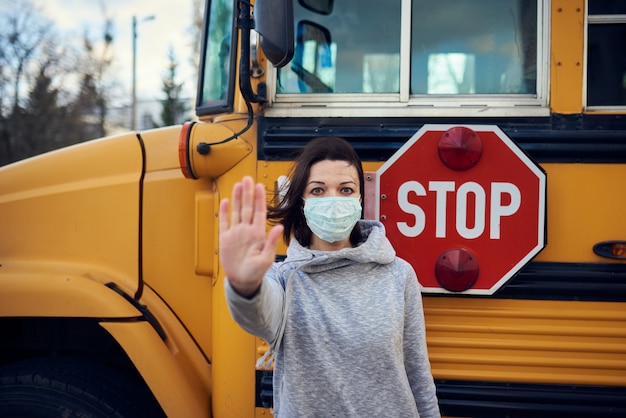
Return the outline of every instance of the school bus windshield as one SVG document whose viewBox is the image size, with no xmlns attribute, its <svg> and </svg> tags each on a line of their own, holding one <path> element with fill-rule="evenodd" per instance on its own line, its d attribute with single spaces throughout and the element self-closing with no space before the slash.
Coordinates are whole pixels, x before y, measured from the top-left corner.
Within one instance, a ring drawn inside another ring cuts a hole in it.
<svg viewBox="0 0 626 418">
<path fill-rule="evenodd" d="M 233 2 L 229 0 L 215 0 L 210 2 L 211 7 L 207 9 L 208 33 L 205 39 L 204 49 L 206 56 L 212 58 L 203 60 L 200 72 L 200 79 L 198 97 L 198 106 L 227 107 L 228 94 L 232 92 L 234 81 L 234 75 L 230 71 L 233 67 L 235 50 L 232 46 L 233 40 L 232 32 L 233 28 Z"/>
</svg>

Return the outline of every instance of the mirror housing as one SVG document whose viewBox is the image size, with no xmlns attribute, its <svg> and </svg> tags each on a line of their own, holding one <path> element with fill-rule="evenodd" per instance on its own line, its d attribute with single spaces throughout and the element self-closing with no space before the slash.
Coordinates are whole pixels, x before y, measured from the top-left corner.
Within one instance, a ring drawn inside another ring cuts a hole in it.
<svg viewBox="0 0 626 418">
<path fill-rule="evenodd" d="M 303 7 L 316 13 L 324 15 L 330 15 L 333 9 L 334 4 L 334 0 L 298 0 L 299 4 Z"/>
<path fill-rule="evenodd" d="M 274 66 L 279 68 L 284 66 L 292 59 L 294 52 L 294 31 L 293 0 L 256 0 L 254 5 L 255 29 L 260 35 L 260 42 L 261 48 L 268 59 Z"/>
</svg>

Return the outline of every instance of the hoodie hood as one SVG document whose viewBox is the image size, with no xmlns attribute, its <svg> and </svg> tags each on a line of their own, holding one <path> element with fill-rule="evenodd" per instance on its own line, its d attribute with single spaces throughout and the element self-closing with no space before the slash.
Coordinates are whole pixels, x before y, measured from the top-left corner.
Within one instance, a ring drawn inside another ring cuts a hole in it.
<svg viewBox="0 0 626 418">
<path fill-rule="evenodd" d="M 346 248 L 336 251 L 327 251 L 311 250 L 301 245 L 296 239 L 292 239 L 288 248 L 285 263 L 293 263 L 295 268 L 301 267 L 304 272 L 317 272 L 344 266 L 356 263 L 369 263 L 386 264 L 391 263 L 394 259 L 396 254 L 391 244 L 386 237 L 384 227 L 380 222 L 371 220 L 360 220 L 359 223 L 364 239 L 358 246 Z"/>
</svg>

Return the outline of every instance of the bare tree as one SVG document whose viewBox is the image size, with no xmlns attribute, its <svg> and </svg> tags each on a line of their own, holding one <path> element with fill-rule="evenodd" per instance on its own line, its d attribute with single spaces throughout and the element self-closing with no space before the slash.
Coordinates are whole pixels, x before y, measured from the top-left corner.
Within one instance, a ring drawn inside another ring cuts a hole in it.
<svg viewBox="0 0 626 418">
<path fill-rule="evenodd" d="M 203 25 L 204 13 L 204 8 L 205 0 L 192 0 L 191 22 L 193 23 L 189 26 L 190 42 L 190 47 L 191 53 L 189 58 L 192 68 L 196 69 L 196 80 L 199 70 L 200 50 L 201 46 Z"/>
<path fill-rule="evenodd" d="M 25 108 L 31 81 L 41 83 L 46 71 L 54 61 L 53 57 L 42 58 L 37 55 L 43 48 L 46 39 L 53 36 L 50 32 L 51 26 L 31 3 L 26 1 L 17 4 L 15 9 L 0 17 L 0 48 L 3 52 L 0 56 L 2 72 L 0 91 L 0 140 L 2 144 L 2 153 L 0 157 L 0 163 L 5 163 L 22 158 L 28 154 L 27 150 L 32 142 L 24 139 L 24 127 L 28 127 L 29 117 Z M 33 70 L 38 63 L 39 58 L 39 69 Z M 39 84 L 40 88 L 46 83 Z"/>
<path fill-rule="evenodd" d="M 109 95 L 112 90 L 109 74 L 114 57 L 112 50 L 113 36 L 112 19 L 106 16 L 103 31 L 102 39 L 98 42 L 94 42 L 86 32 L 83 38 L 83 52 L 78 61 L 77 73 L 80 78 L 80 89 L 72 105 L 72 113 L 80 125 L 76 131 L 80 136 L 76 137 L 76 141 L 101 137 L 106 134 L 105 130 L 106 118 L 110 99 Z M 103 15 L 107 16 L 106 11 L 103 4 Z"/>
<path fill-rule="evenodd" d="M 5 59 L 7 66 L 11 68 L 15 71 L 13 79 L 13 94 L 12 107 L 17 106 L 19 102 L 21 88 L 29 65 L 35 54 L 49 34 L 50 27 L 49 23 L 44 19 L 30 2 L 19 3 L 20 10 L 17 13 L 8 15 L 6 21 L 6 32 L 3 38 L 3 50 L 5 50 Z"/>
<path fill-rule="evenodd" d="M 61 41 L 53 26 L 29 0 L 14 3 L 15 7 L 0 17 L 0 165 L 85 140 L 103 136 L 108 104 L 108 74 L 113 58 L 110 46 L 113 39 L 111 19 L 105 19 L 102 41 L 93 41 L 86 32 L 81 46 Z"/>
</svg>

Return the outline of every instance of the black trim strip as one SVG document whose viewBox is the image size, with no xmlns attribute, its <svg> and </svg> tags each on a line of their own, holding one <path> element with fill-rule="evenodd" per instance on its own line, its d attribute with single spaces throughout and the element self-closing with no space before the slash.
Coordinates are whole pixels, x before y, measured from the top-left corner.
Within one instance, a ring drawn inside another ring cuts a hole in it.
<svg viewBox="0 0 626 418">
<path fill-rule="evenodd" d="M 510 418 L 533 417 L 549 417 L 566 416 L 570 418 L 577 417 L 626 417 L 626 387 L 610 387 L 578 385 L 533 384 L 436 380 L 440 408 L 442 415 L 472 417 L 505 417 Z"/>
<path fill-rule="evenodd" d="M 572 418 L 581 417 L 626 417 L 626 387 L 576 385 L 539 384 L 450 380 L 436 380 L 437 394 L 442 416 L 522 418 L 550 417 L 565 416 Z M 268 408 L 273 407 L 272 371 L 256 370 L 255 407 Z"/>
<path fill-rule="evenodd" d="M 527 153 L 538 162 L 581 163 L 626 163 L 626 115 L 562 115 L 554 114 L 550 117 L 538 118 L 263 118 L 259 118 L 259 141 L 258 156 L 260 160 L 288 160 L 312 138 L 325 135 L 341 136 L 349 140 L 364 161 L 385 161 L 396 151 L 424 124 L 482 124 L 497 125 Z"/>
<path fill-rule="evenodd" d="M 626 263 L 567 263 L 545 262 L 532 262 L 527 265 L 502 288 L 489 298 L 544 300 L 566 300 L 587 301 L 626 302 Z"/>
<path fill-rule="evenodd" d="M 255 406 L 262 408 L 273 408 L 273 371 L 261 370 L 255 370 Z"/>
<path fill-rule="evenodd" d="M 495 299 L 543 300 L 612 302 L 626 302 L 626 264 L 610 263 L 567 263 L 545 262 L 531 262 L 525 266 L 500 289 L 490 296 L 454 294 L 454 297 L 461 297 Z M 428 297 L 450 297 L 450 294 L 424 294 Z"/>
<path fill-rule="evenodd" d="M 451 294 L 455 297 L 494 299 L 541 300 L 614 302 L 626 302 L 626 263 L 568 263 L 546 262 L 530 262 L 525 266 L 500 289 L 493 295 L 487 296 L 462 294 L 464 293 Z M 448 294 L 424 294 L 424 297 L 452 297 Z M 285 256 L 281 255 L 276 257 L 276 261 L 283 261 Z"/>
<path fill-rule="evenodd" d="M 142 315 L 139 319 L 147 321 L 155 330 L 162 340 L 167 340 L 167 335 L 156 317 L 150 312 L 148 307 L 140 303 L 128 295 L 113 282 L 105 283 L 105 286 L 111 289 L 124 298 L 128 302 L 134 306 Z"/>
<path fill-rule="evenodd" d="M 143 214 L 144 192 L 144 183 L 146 171 L 146 148 L 142 136 L 138 133 L 136 134 L 141 150 L 142 162 L 141 173 L 138 186 L 138 199 L 139 197 L 138 206 L 138 255 L 138 282 L 136 292 L 134 296 L 135 300 L 139 300 L 142 296 L 144 283 L 143 278 Z"/>
</svg>

